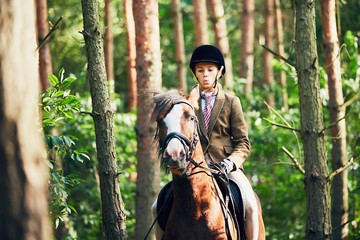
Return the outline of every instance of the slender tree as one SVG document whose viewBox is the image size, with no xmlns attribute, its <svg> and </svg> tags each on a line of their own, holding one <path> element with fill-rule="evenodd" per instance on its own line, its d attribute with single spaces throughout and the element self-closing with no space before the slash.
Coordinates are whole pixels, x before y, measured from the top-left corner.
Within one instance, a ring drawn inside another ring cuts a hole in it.
<svg viewBox="0 0 360 240">
<path fill-rule="evenodd" d="M 136 56 L 135 33 L 135 26 L 133 12 L 133 0 L 124 1 L 125 21 L 126 34 L 127 42 L 127 59 L 128 81 L 128 94 L 129 92 L 128 101 L 129 101 L 128 106 L 128 110 L 131 111 L 135 109 L 137 105 L 137 88 L 136 84 L 137 79 L 136 68 Z"/>
<path fill-rule="evenodd" d="M 204 44 L 208 44 L 209 42 L 208 26 L 207 19 L 207 15 L 206 0 L 193 0 L 194 23 L 195 41 L 195 45 L 198 46 Z"/>
<path fill-rule="evenodd" d="M 51 239 L 51 226 L 49 217 L 47 185 L 48 174 L 44 156 L 45 148 L 38 114 L 39 78 L 38 69 L 38 61 L 36 48 L 35 9 L 34 1 L 12 0 L 14 1 L 1 1 L 0 14 L 0 130 L 0 189 L 2 193 L 0 199 L 0 239 L 15 239 L 20 240 L 31 239 L 46 240 Z"/>
<path fill-rule="evenodd" d="M 253 82 L 254 60 L 254 42 L 255 24 L 254 17 L 255 5 L 254 0 L 241 0 L 243 6 L 242 13 L 241 27 L 242 31 L 241 42 L 241 51 L 240 68 L 240 72 L 239 77 L 246 79 L 245 94 L 247 98 L 251 97 L 252 93 Z"/>
<path fill-rule="evenodd" d="M 223 82 L 224 87 L 230 90 L 233 90 L 233 72 L 231 54 L 229 44 L 225 14 L 224 13 L 224 8 L 221 0 L 209 0 L 209 5 L 211 16 L 212 21 L 217 45 L 222 52 L 223 53 L 226 67 L 226 74 L 224 77 L 224 84 Z"/>
<path fill-rule="evenodd" d="M 299 96 L 300 100 L 301 128 L 301 134 L 304 151 L 305 175 L 306 203 L 306 212 L 307 216 L 306 227 L 306 240 L 331 239 L 330 199 L 330 185 L 325 148 L 324 135 L 324 128 L 320 95 L 320 86 L 318 72 L 318 59 L 316 41 L 315 14 L 315 0 L 310 0 L 306 1 L 300 0 L 295 0 L 296 19 L 295 30 L 296 68 L 298 79 Z"/>
<path fill-rule="evenodd" d="M 137 167 L 136 216 L 136 226 L 135 239 L 143 239 L 151 225 L 153 221 L 150 209 L 160 189 L 160 170 L 156 149 L 152 146 L 155 130 L 155 126 L 149 124 L 150 120 L 151 96 L 145 93 L 149 90 L 160 89 L 162 81 L 161 75 L 162 65 L 161 60 L 158 4 L 157 0 L 134 0 L 133 3 L 136 37 L 136 59 L 137 81 L 138 96 L 137 117 L 137 132 L 138 151 L 137 156 L 138 160 Z"/>
<path fill-rule="evenodd" d="M 53 72 L 52 67 L 51 55 L 50 50 L 49 44 L 46 40 L 45 37 L 48 35 L 49 31 L 48 17 L 47 10 L 48 12 L 47 5 L 47 0 L 36 0 L 36 5 L 37 33 L 39 53 L 39 73 L 41 86 L 41 90 L 46 90 L 49 86 L 48 75 Z"/>
<path fill-rule="evenodd" d="M 273 89 L 274 79 L 273 67 L 272 63 L 273 55 L 268 51 L 264 51 L 263 55 L 264 61 L 264 67 L 263 71 L 264 75 L 264 82 L 266 89 L 268 92 L 268 96 L 267 101 L 270 106 L 274 106 L 274 95 L 272 89 Z M 274 25 L 274 0 L 265 0 L 265 23 L 264 27 L 265 43 L 266 47 L 270 49 L 273 49 L 273 41 L 274 33 L 273 35 Z"/>
<path fill-rule="evenodd" d="M 104 46 L 105 56 L 105 61 L 106 71 L 109 89 L 110 97 L 115 91 L 115 85 L 114 70 L 113 49 L 114 49 L 112 23 L 112 9 L 111 0 L 105 0 L 105 42 Z"/>
<path fill-rule="evenodd" d="M 277 39 L 276 47 L 279 55 L 284 56 L 285 54 L 283 40 L 283 32 L 282 17 L 282 13 L 281 9 L 280 0 L 274 0 L 275 16 L 276 41 Z M 278 81 L 281 87 L 282 91 L 282 96 L 283 108 L 288 111 L 288 97 L 286 83 L 286 76 L 285 72 L 280 70 L 279 73 L 279 79 Z M 284 61 L 281 59 L 279 59 L 280 64 L 284 64 Z"/>
<path fill-rule="evenodd" d="M 345 112 L 346 109 L 342 107 L 344 101 L 342 89 L 341 72 L 340 61 L 339 54 L 340 56 L 339 40 L 337 35 L 336 12 L 336 0 L 330 0 L 328 1 L 321 1 L 321 10 L 322 38 L 325 54 L 325 69 L 328 79 L 329 103 L 330 121 L 335 124 L 330 130 L 332 142 L 332 152 L 331 150 L 332 168 L 334 171 L 345 165 L 347 161 L 346 146 L 346 135 Z M 347 222 L 348 222 L 349 207 L 348 198 L 348 171 L 343 171 L 335 176 L 332 183 L 332 215 L 333 239 L 347 239 L 349 230 Z"/>
<path fill-rule="evenodd" d="M 102 36 L 99 19 L 98 4 L 97 0 L 82 0 L 82 7 L 84 26 L 82 33 L 85 40 L 86 52 L 88 63 L 88 73 L 93 110 L 92 115 L 94 122 L 96 138 L 96 145 L 98 161 L 98 170 L 100 181 L 100 185 L 102 212 L 102 217 L 104 229 L 107 239 L 126 239 L 126 227 L 125 223 L 126 217 L 119 187 L 119 174 L 117 164 L 113 126 L 113 113 L 110 103 L 106 74 L 104 54 Z"/>
<path fill-rule="evenodd" d="M 175 54 L 177 69 L 177 76 L 178 88 L 180 91 L 185 93 L 187 91 L 186 72 L 187 67 L 186 65 L 185 52 L 185 48 L 183 28 L 182 14 L 181 1 L 179 0 L 172 0 L 172 15 L 174 22 L 174 27 L 173 25 L 174 31 L 175 45 L 176 51 L 175 49 Z"/>
</svg>

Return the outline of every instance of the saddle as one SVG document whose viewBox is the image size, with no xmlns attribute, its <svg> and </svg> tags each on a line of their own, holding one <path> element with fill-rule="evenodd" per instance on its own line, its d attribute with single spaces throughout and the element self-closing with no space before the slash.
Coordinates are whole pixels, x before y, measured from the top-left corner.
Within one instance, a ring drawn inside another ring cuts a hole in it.
<svg viewBox="0 0 360 240">
<path fill-rule="evenodd" d="M 244 224 L 244 210 L 242 198 L 240 190 L 236 183 L 230 179 L 226 183 L 223 178 L 215 174 L 214 176 L 216 180 L 223 195 L 224 199 L 229 198 L 228 204 L 229 203 L 227 207 L 234 219 L 236 219 L 238 224 L 239 232 L 240 239 L 246 239 Z M 164 231 L 169 217 L 173 202 L 173 189 L 172 180 L 163 187 L 159 193 L 157 201 L 157 211 L 158 215 L 157 217 L 157 221 L 161 229 Z M 228 192 L 230 188 L 231 193 Z"/>
</svg>

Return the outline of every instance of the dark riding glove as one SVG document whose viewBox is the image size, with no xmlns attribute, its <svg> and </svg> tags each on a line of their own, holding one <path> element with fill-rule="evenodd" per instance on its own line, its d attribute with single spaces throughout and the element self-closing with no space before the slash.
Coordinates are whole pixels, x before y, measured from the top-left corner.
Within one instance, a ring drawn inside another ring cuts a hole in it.
<svg viewBox="0 0 360 240">
<path fill-rule="evenodd" d="M 231 172 L 236 170 L 236 166 L 234 162 L 229 159 L 225 159 L 219 163 L 215 163 L 214 165 L 218 168 L 225 172 L 227 174 Z"/>
</svg>

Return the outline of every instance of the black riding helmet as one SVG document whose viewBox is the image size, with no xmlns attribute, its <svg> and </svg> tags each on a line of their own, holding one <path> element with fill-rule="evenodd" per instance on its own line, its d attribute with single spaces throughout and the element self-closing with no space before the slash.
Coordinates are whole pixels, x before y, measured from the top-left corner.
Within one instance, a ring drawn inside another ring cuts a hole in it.
<svg viewBox="0 0 360 240">
<path fill-rule="evenodd" d="M 220 50 L 216 47 L 212 45 L 201 45 L 195 49 L 190 60 L 190 62 L 189 66 L 195 75 L 195 66 L 197 63 L 204 62 L 209 62 L 213 63 L 217 65 L 219 69 L 223 66 L 222 75 L 224 75 L 226 71 L 224 58 L 223 55 Z"/>
</svg>

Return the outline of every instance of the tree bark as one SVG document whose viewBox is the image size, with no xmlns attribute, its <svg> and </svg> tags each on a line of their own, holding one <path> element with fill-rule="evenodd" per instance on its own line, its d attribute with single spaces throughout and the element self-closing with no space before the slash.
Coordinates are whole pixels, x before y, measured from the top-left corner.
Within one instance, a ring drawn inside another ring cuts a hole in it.
<svg viewBox="0 0 360 240">
<path fill-rule="evenodd" d="M 174 22 L 174 27 L 173 25 L 174 30 L 175 46 L 176 50 L 175 54 L 177 69 L 177 78 L 179 92 L 180 91 L 184 93 L 188 92 L 187 91 L 186 70 L 187 69 L 185 55 L 185 48 L 183 28 L 182 14 L 181 1 L 179 0 L 172 0 L 172 14 Z"/>
<path fill-rule="evenodd" d="M 209 42 L 208 28 L 207 17 L 206 0 L 193 0 L 193 5 L 194 21 L 195 41 L 195 46 L 199 46 L 203 44 L 208 44 Z"/>
<path fill-rule="evenodd" d="M 112 19 L 112 13 L 111 0 L 105 0 L 105 43 L 104 47 L 105 53 L 105 61 L 106 71 L 110 96 L 114 95 L 115 89 L 114 66 L 113 53 L 114 46 L 113 41 Z"/>
<path fill-rule="evenodd" d="M 0 239 L 32 239 L 47 240 L 52 238 L 52 230 L 49 216 L 48 201 L 48 169 L 46 165 L 44 156 L 45 152 L 44 137 L 40 130 L 38 102 L 39 92 L 39 82 L 38 61 L 36 48 L 35 9 L 34 1 L 12 0 L 14 1 L 1 1 L 0 14 L 0 130 L 0 189 L 1 193 L 0 202 Z"/>
<path fill-rule="evenodd" d="M 224 13 L 224 9 L 223 7 L 222 0 L 209 0 L 209 6 L 211 15 L 211 19 L 213 24 L 216 41 L 217 45 L 223 54 L 226 67 L 226 73 L 223 79 L 223 84 L 225 88 L 231 91 L 233 90 L 233 71 L 231 55 L 228 38 L 226 21 Z"/>
<path fill-rule="evenodd" d="M 275 15 L 275 19 L 277 47 L 277 51 L 280 55 L 285 57 L 285 54 L 283 40 L 283 33 L 282 18 L 282 14 L 280 0 L 274 0 Z M 283 106 L 284 110 L 288 110 L 288 97 L 286 83 L 286 75 L 284 71 L 280 70 L 279 73 L 279 83 L 281 87 L 282 91 L 282 98 Z M 281 65 L 285 62 L 281 59 L 278 60 Z"/>
<path fill-rule="evenodd" d="M 102 217 L 104 229 L 107 239 L 126 239 L 126 227 L 125 223 L 126 217 L 120 192 L 116 154 L 113 126 L 113 113 L 110 103 L 107 83 L 102 36 L 99 20 L 98 3 L 96 0 L 82 0 L 82 8 L 84 24 L 83 37 L 84 35 L 88 65 L 88 74 L 93 108 L 92 113 L 95 128 L 97 156 L 99 161 L 98 168 L 100 183 L 102 211 Z"/>
<path fill-rule="evenodd" d="M 41 86 L 41 90 L 47 89 L 50 85 L 48 78 L 48 76 L 52 71 L 52 63 L 51 58 L 50 47 L 48 41 L 44 43 L 43 42 L 49 31 L 48 17 L 47 10 L 47 0 L 36 0 L 37 20 L 37 33 L 39 52 L 39 73 Z"/>
<path fill-rule="evenodd" d="M 341 107 L 344 102 L 341 77 L 340 54 L 339 42 L 337 34 L 336 13 L 336 0 L 330 0 L 328 1 L 321 1 L 321 10 L 322 38 L 325 54 L 325 69 L 328 79 L 329 102 L 330 122 L 332 123 L 336 123 L 330 130 L 332 142 L 332 148 L 331 155 L 333 172 L 347 163 L 346 144 L 346 134 L 345 109 Z M 348 194 L 348 171 L 343 171 L 334 177 L 332 187 L 332 217 L 333 239 L 348 239 L 349 228 L 347 223 L 349 211 Z"/>
<path fill-rule="evenodd" d="M 241 41 L 241 48 L 240 71 L 240 77 L 246 79 L 245 94 L 246 98 L 250 98 L 252 94 L 253 83 L 254 59 L 254 48 L 255 26 L 254 17 L 255 5 L 254 0 L 242 0 L 243 6 L 241 25 L 242 32 Z"/>
<path fill-rule="evenodd" d="M 137 88 L 136 83 L 137 85 L 136 62 L 136 56 L 135 33 L 135 26 L 133 12 L 133 0 L 124 1 L 125 21 L 126 34 L 127 42 L 127 47 L 128 53 L 127 58 L 128 80 L 128 94 L 129 92 L 128 101 L 129 101 L 128 106 L 128 111 L 131 112 L 136 108 L 137 104 Z"/>
<path fill-rule="evenodd" d="M 151 96 L 145 93 L 149 90 L 160 89 L 162 80 L 161 75 L 162 65 L 161 60 L 158 4 L 157 0 L 134 0 L 134 15 L 136 35 L 136 54 L 137 86 L 138 92 L 137 131 L 138 151 L 137 156 L 138 160 L 137 167 L 136 215 L 136 222 L 135 239 L 143 239 L 153 222 L 150 209 L 160 189 L 160 169 L 156 150 L 153 146 L 153 139 L 155 131 L 155 126 L 149 124 L 150 122 Z"/>
<path fill-rule="evenodd" d="M 268 51 L 264 51 L 263 55 L 264 61 L 264 70 L 263 68 L 264 76 L 264 81 L 266 92 L 268 93 L 267 102 L 270 106 L 274 106 L 275 103 L 273 91 L 274 77 L 272 61 L 273 59 L 273 54 Z M 273 32 L 274 28 L 274 8 L 273 10 L 274 4 L 274 0 L 265 0 L 265 27 L 264 31 L 265 35 L 265 44 L 269 49 L 273 49 L 273 40 L 274 36 Z"/>
<path fill-rule="evenodd" d="M 316 41 L 315 14 L 315 1 L 311 0 L 306 1 L 300 0 L 295 0 L 296 22 L 295 33 L 296 65 L 300 102 L 301 126 L 301 134 L 304 151 L 305 173 L 305 183 L 307 207 L 306 240 L 331 239 L 330 199 L 330 183 L 328 178 L 329 174 L 328 172 L 323 130 L 324 128 L 320 95 L 320 87 L 318 71 L 318 59 Z"/>
</svg>

